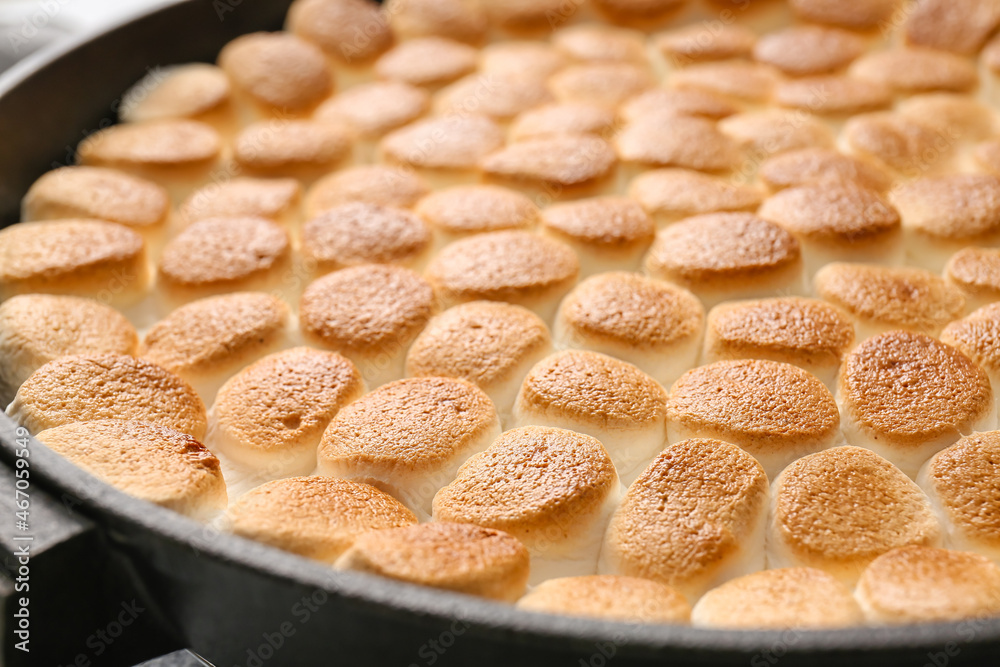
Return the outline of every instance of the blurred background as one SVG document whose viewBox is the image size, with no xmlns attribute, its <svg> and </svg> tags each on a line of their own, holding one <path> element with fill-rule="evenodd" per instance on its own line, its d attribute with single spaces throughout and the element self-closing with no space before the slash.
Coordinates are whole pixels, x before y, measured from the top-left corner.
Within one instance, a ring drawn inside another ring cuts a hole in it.
<svg viewBox="0 0 1000 667">
<path fill-rule="evenodd" d="M 92 31 L 137 13 L 146 8 L 164 4 L 166 0 L 0 0 L 0 71 L 4 70 L 29 54 L 81 33 Z"/>
</svg>

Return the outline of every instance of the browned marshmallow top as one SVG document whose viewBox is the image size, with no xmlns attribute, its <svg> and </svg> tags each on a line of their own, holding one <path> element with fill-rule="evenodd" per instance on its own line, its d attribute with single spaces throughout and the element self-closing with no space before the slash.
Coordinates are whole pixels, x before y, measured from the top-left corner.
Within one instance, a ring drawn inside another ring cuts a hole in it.
<svg viewBox="0 0 1000 667">
<path fill-rule="evenodd" d="M 497 302 L 477 301 L 452 307 L 432 319 L 410 348 L 407 358 L 407 373 L 413 376 L 445 376 L 465 379 L 488 391 L 508 379 L 524 363 L 550 348 L 551 340 L 548 329 L 538 316 L 519 306 Z"/>
<path fill-rule="evenodd" d="M 559 242 L 521 231 L 499 231 L 459 240 L 443 249 L 432 262 L 427 271 L 428 278 L 447 300 L 466 301 L 483 299 L 525 303 L 537 298 L 543 298 L 554 290 L 569 289 L 579 273 L 579 263 L 573 251 Z"/>
<path fill-rule="evenodd" d="M 300 120 L 283 120 L 279 121 L 265 121 L 248 125 L 236 138 L 234 148 L 234 160 L 250 170 L 269 171 L 293 167 L 323 167 L 330 166 L 344 158 L 350 151 L 352 138 L 346 130 L 334 124 Z"/>
<path fill-rule="evenodd" d="M 898 186 L 892 193 L 892 200 L 902 216 L 904 225 L 940 239 L 970 242 L 989 239 L 1000 234 L 1000 177 L 989 175 L 958 174 L 947 176 L 921 179 Z"/>
<path fill-rule="evenodd" d="M 287 28 L 302 38 L 318 46 L 329 56 L 349 65 L 362 64 L 386 50 L 393 42 L 392 30 L 381 6 L 369 0 L 298 0 L 290 7 L 287 19 Z"/>
<path fill-rule="evenodd" d="M 687 291 L 669 284 L 626 272 L 611 272 L 594 276 L 580 283 L 563 301 L 560 308 L 560 319 L 577 335 L 638 350 L 662 350 L 698 335 L 704 323 L 704 310 L 697 298 Z"/>
<path fill-rule="evenodd" d="M 970 247 L 960 251 L 951 257 L 944 271 L 946 280 L 950 283 L 959 287 L 966 295 L 990 299 L 1000 299 L 1000 251 L 988 248 Z"/>
<path fill-rule="evenodd" d="M 810 373 L 791 365 L 772 361 L 750 359 L 717 362 L 690 370 L 673 384 L 667 406 L 667 420 L 687 431 L 732 442 L 755 454 L 769 454 L 790 451 L 794 448 L 824 445 L 837 436 L 840 422 L 839 413 L 833 397 L 823 383 Z M 782 387 L 780 392 L 761 391 L 761 387 Z"/>
<path fill-rule="evenodd" d="M 829 244 L 851 245 L 886 239 L 899 231 L 901 223 L 899 213 L 875 191 L 850 183 L 825 183 L 814 185 L 806 185 L 784 189 L 767 199 L 757 213 L 762 217 L 776 223 L 799 236 Z"/>
<path fill-rule="evenodd" d="M 358 537 L 372 530 L 396 528 L 416 524 L 416 517 L 399 502 L 387 494 L 367 484 L 325 477 L 311 476 L 289 478 L 269 482 L 246 493 L 227 512 L 232 531 L 238 535 L 252 539 L 314 559 L 332 562 L 351 546 Z"/>
<path fill-rule="evenodd" d="M 762 278 L 797 267 L 801 261 L 799 244 L 792 235 L 780 227 L 749 213 L 714 213 L 689 218 L 661 230 L 647 256 L 646 269 L 654 276 L 696 287 L 725 287 L 745 284 L 746 279 Z"/>
<path fill-rule="evenodd" d="M 290 33 L 269 33 L 259 32 L 238 37 L 223 48 L 218 57 L 218 63 L 238 88 L 244 91 L 258 103 L 287 112 L 302 111 L 311 107 L 330 94 L 333 89 L 333 78 L 327 67 L 322 51 L 312 44 Z"/>
<path fill-rule="evenodd" d="M 392 0 L 387 4 L 388 16 L 394 34 L 408 39 L 416 37 L 437 36 L 478 44 L 485 38 L 489 25 L 485 11 L 479 5 L 461 0 Z"/>
<path fill-rule="evenodd" d="M 221 217 L 256 217 L 279 220 L 298 209 L 302 191 L 301 185 L 294 179 L 287 178 L 275 179 L 237 178 L 228 182 L 208 185 L 193 193 L 184 203 L 181 208 L 181 215 L 185 222 L 194 222 L 203 219 Z"/>
<path fill-rule="evenodd" d="M 538 207 L 526 196 L 514 190 L 490 185 L 467 185 L 436 191 L 421 199 L 415 208 L 415 212 L 435 228 L 447 233 L 458 235 L 531 227 L 539 217 Z"/>
<path fill-rule="evenodd" d="M 444 169 L 471 169 L 476 167 L 481 159 L 503 145 L 504 135 L 502 128 L 491 120 L 483 116 L 473 115 L 449 115 L 419 121 L 392 132 L 383 139 L 380 145 L 382 152 L 391 160 L 416 167 Z"/>
<path fill-rule="evenodd" d="M 807 21 L 856 29 L 872 28 L 890 18 L 897 4 L 897 0 L 790 0 L 791 9 L 798 18 Z"/>
<path fill-rule="evenodd" d="M 987 376 L 975 363 L 959 351 L 926 335 L 902 331 L 894 331 L 868 339 L 846 357 L 841 373 L 839 392 L 845 408 L 864 430 L 880 440 L 903 445 L 915 445 L 951 434 L 970 432 L 978 419 L 988 412 L 994 399 Z"/>
<path fill-rule="evenodd" d="M 932 457 L 926 468 L 921 480 L 928 492 L 932 493 L 947 518 L 964 538 L 995 549 L 1000 546 L 1000 431 L 991 431 L 967 436 Z"/>
<path fill-rule="evenodd" d="M 589 436 L 560 429 L 531 426 L 507 431 L 483 452 L 469 459 L 459 470 L 456 479 L 434 497 L 434 518 L 438 521 L 465 522 L 506 531 L 530 545 L 542 545 L 551 540 L 552 528 L 558 527 L 558 538 L 571 539 L 582 533 L 618 484 L 617 474 L 607 453 L 599 441 Z"/>
<path fill-rule="evenodd" d="M 690 26 L 669 30 L 653 37 L 653 44 L 675 65 L 682 66 L 692 62 L 745 57 L 751 54 L 757 39 L 756 35 L 752 30 L 740 25 L 724 25 L 708 27 L 697 23 Z"/>
<path fill-rule="evenodd" d="M 340 270 L 316 280 L 307 287 L 300 302 L 300 324 L 306 337 L 332 349 L 369 356 L 397 352 L 410 343 L 434 313 L 436 301 L 432 287 L 418 275 L 401 267 L 369 264 Z"/>
<path fill-rule="evenodd" d="M 762 193 L 754 187 L 736 184 L 724 179 L 685 169 L 658 169 L 644 172 L 631 181 L 628 193 L 651 213 L 684 217 L 709 213 L 729 211 L 756 211 L 763 198 Z"/>
<path fill-rule="evenodd" d="M 792 76 L 800 76 L 821 74 L 837 70 L 845 66 L 863 53 L 865 46 L 863 38 L 849 31 L 828 27 L 812 25 L 797 25 L 761 36 L 753 48 L 753 59 L 773 66 Z"/>
<path fill-rule="evenodd" d="M 98 354 L 94 355 L 61 357 L 42 366 L 21 386 L 10 408 L 10 414 L 31 430 L 36 431 L 71 423 L 104 419 L 120 419 L 149 422 L 188 433 L 196 438 L 203 438 L 206 430 L 206 411 L 204 403 L 187 383 L 161 367 L 145 360 L 119 354 Z"/>
<path fill-rule="evenodd" d="M 789 465 L 778 477 L 774 486 L 772 529 L 787 549 L 803 561 L 825 569 L 858 571 L 877 556 L 896 547 L 908 545 L 934 545 L 940 541 L 941 529 L 926 497 L 915 484 L 893 465 L 869 450 L 856 447 L 837 447 L 801 458 Z"/>
<path fill-rule="evenodd" d="M 354 202 L 330 208 L 305 224 L 302 231 L 303 256 L 316 263 L 318 269 L 329 270 L 365 263 L 411 263 L 430 247 L 431 235 L 426 224 L 416 215 L 404 209 L 359 202 Z"/>
<path fill-rule="evenodd" d="M 530 565 L 528 551 L 516 538 L 502 531 L 464 523 L 440 523 L 434 522 L 396 529 L 374 531 L 361 536 L 338 563 L 339 567 L 377 574 L 398 580 L 510 602 L 520 597 L 526 587 Z"/>
<path fill-rule="evenodd" d="M 966 317 L 949 323 L 941 333 L 941 341 L 958 349 L 991 374 L 1000 370 L 1000 304 L 993 303 L 978 309 Z"/>
<path fill-rule="evenodd" d="M 738 143 L 724 134 L 711 122 L 702 118 L 673 115 L 666 111 L 642 114 L 628 123 L 616 137 L 617 151 L 622 160 L 657 166 L 674 166 L 704 171 L 726 171 L 736 166 L 741 158 Z"/>
<path fill-rule="evenodd" d="M 375 65 L 375 71 L 381 78 L 400 81 L 415 86 L 437 86 L 456 79 L 473 70 L 476 65 L 476 50 L 470 46 L 451 40 L 439 37 L 425 37 L 400 43 L 379 58 Z"/>
<path fill-rule="evenodd" d="M 328 99 L 317 108 L 313 118 L 322 121 L 342 122 L 365 136 L 375 137 L 410 122 L 424 113 L 429 106 L 429 96 L 426 91 L 404 83 L 395 81 L 377 81 L 358 85 Z"/>
<path fill-rule="evenodd" d="M 908 268 L 892 268 L 859 264 L 833 263 L 825 266 L 816 274 L 814 284 L 816 293 L 824 299 L 840 307 L 861 320 L 882 326 L 934 333 L 961 314 L 966 302 L 961 291 L 938 276 L 922 269 Z"/>
<path fill-rule="evenodd" d="M 41 220 L 59 218 L 97 218 L 145 229 L 163 222 L 169 213 L 169 198 L 164 188 L 152 182 L 107 168 L 80 166 L 60 168 L 46 173 L 31 186 L 23 201 L 23 215 L 26 220 Z"/>
<path fill-rule="evenodd" d="M 705 346 L 706 357 L 717 359 L 755 358 L 786 362 L 809 367 L 819 365 L 837 365 L 855 340 L 854 329 L 847 317 L 835 307 L 818 300 L 795 297 L 780 297 L 771 299 L 720 304 L 709 313 Z"/>
<path fill-rule="evenodd" d="M 542 226 L 552 235 L 563 240 L 596 249 L 606 253 L 641 251 L 652 243 L 655 233 L 655 224 L 638 203 L 630 199 L 622 197 L 600 197 L 549 206 L 542 212 Z"/>
<path fill-rule="evenodd" d="M 609 175 L 616 164 L 616 156 L 610 144 L 603 139 L 590 135 L 567 134 L 540 137 L 517 142 L 487 156 L 479 163 L 482 170 L 493 177 L 536 184 L 556 188 L 588 184 Z"/>
<path fill-rule="evenodd" d="M 984 3 L 973 0 L 926 0 L 909 9 L 904 28 L 906 40 L 911 44 L 950 51 L 968 55 L 975 55 L 983 45 L 987 38 L 1000 22 L 1000 7 L 988 2 Z"/>
<path fill-rule="evenodd" d="M 116 125 L 92 134 L 81 142 L 77 148 L 79 160 L 84 164 L 112 166 L 179 167 L 204 165 L 218 157 L 221 149 L 221 141 L 217 132 L 208 125 L 197 121 L 185 120 L 157 120 L 148 122 Z"/>
<path fill-rule="evenodd" d="M 226 286 L 236 286 L 246 281 L 265 277 L 287 260 L 290 250 L 288 233 L 274 222 L 261 218 L 210 218 L 193 223 L 176 236 L 164 249 L 159 265 L 160 277 L 171 286 L 189 288 L 216 288 Z"/>
<path fill-rule="evenodd" d="M 388 206 L 407 208 L 414 204 L 428 192 L 426 185 L 416 175 L 406 170 L 378 165 L 361 165 L 335 171 L 317 181 L 308 192 L 305 202 L 305 212 L 307 216 L 314 216 L 337 205 L 359 201 Z"/>
<path fill-rule="evenodd" d="M 47 446 L 86 470 L 132 496 L 187 514 L 202 514 L 225 507 L 227 495 L 219 460 L 193 436 L 163 426 L 141 421 L 97 420 L 62 425 L 42 431 L 36 437 Z"/>
<path fill-rule="evenodd" d="M 826 148 L 805 148 L 783 153 L 767 159 L 760 167 L 760 177 L 773 190 L 814 183 L 822 184 L 845 183 L 853 183 L 861 187 L 881 192 L 889 188 L 891 181 L 888 175 L 871 163 L 855 158 L 843 155 Z"/>
<path fill-rule="evenodd" d="M 646 579 L 613 575 L 590 575 L 550 579 L 535 587 L 517 602 L 518 608 L 530 611 L 620 620 L 628 622 L 687 623 L 691 610 L 685 598 L 670 586 Z"/>
<path fill-rule="evenodd" d="M 738 554 L 766 508 L 768 485 L 764 470 L 751 456 L 734 445 L 710 439 L 691 439 L 672 445 L 659 454 L 630 487 L 613 517 L 605 538 L 604 555 L 619 573 L 659 581 L 686 591 L 712 578 L 721 562 Z"/>
<path fill-rule="evenodd" d="M 966 91 L 976 86 L 978 78 L 974 65 L 966 59 L 946 52 L 922 48 L 905 47 L 874 52 L 861 57 L 852 64 L 850 71 L 852 75 L 884 85 L 899 91 L 914 92 L 935 90 Z"/>
</svg>

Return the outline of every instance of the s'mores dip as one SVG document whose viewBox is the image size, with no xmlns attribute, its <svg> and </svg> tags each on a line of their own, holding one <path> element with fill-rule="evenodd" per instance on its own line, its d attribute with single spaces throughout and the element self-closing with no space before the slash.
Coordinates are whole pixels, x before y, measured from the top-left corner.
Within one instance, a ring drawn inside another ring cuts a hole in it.
<svg viewBox="0 0 1000 667">
<path fill-rule="evenodd" d="M 1000 613 L 1000 114 L 1000 12 L 972 0 L 883 0 L 531 0 L 294 0 L 282 30 L 237 36 L 209 63 L 178 63 L 158 68 L 123 94 L 117 123 L 82 138 L 74 161 L 36 177 L 22 199 L 21 221 L 0 229 L 0 408 L 53 451 L 131 496 L 331 568 L 486 598 L 531 613 L 733 630 L 830 628 L 954 620 Z"/>
</svg>

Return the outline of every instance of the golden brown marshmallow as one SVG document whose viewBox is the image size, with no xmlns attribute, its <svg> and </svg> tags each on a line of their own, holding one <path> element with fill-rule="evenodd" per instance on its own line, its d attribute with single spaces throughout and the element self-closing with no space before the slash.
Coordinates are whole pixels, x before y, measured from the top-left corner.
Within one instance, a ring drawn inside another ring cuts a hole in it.
<svg viewBox="0 0 1000 667">
<path fill-rule="evenodd" d="M 543 233 L 569 245 L 581 259 L 581 275 L 585 276 L 614 269 L 637 269 L 641 263 L 642 256 L 654 239 L 656 229 L 653 221 L 638 203 L 625 197 L 598 197 L 548 206 L 542 213 L 541 220 Z"/>
<path fill-rule="evenodd" d="M 354 202 L 332 208 L 306 222 L 302 230 L 303 258 L 322 273 L 349 266 L 371 263 L 411 266 L 422 260 L 430 248 L 431 235 L 427 225 L 416 215 L 404 209 L 386 207 L 360 202 Z"/>
<path fill-rule="evenodd" d="M 733 115 L 719 121 L 718 129 L 733 140 L 750 151 L 755 156 L 767 157 L 792 150 L 805 148 L 828 147 L 832 145 L 833 139 L 828 127 L 815 116 L 794 111 L 778 110 L 767 110 Z"/>
<path fill-rule="evenodd" d="M 153 71 L 124 94 L 118 114 L 122 121 L 131 123 L 170 118 L 206 118 L 207 114 L 227 108 L 231 95 L 231 86 L 226 74 L 218 67 L 202 63 L 191 63 Z"/>
<path fill-rule="evenodd" d="M 484 40 L 489 26 L 485 12 L 477 3 L 466 0 L 390 0 L 386 5 L 386 12 L 394 34 L 405 39 L 434 36 L 477 44 Z"/>
<path fill-rule="evenodd" d="M 236 87 L 247 95 L 257 104 L 287 113 L 303 112 L 312 108 L 333 91 L 333 79 L 321 50 L 312 44 L 292 34 L 259 32 L 241 36 L 230 42 L 219 52 L 218 63 Z"/>
<path fill-rule="evenodd" d="M 670 586 L 646 579 L 612 575 L 592 575 L 549 579 L 535 587 L 517 602 L 517 607 L 527 611 L 599 618 L 637 623 L 686 623 L 690 617 L 691 609 L 684 597 Z"/>
<path fill-rule="evenodd" d="M 196 518 L 207 518 L 227 505 L 227 491 L 218 459 L 193 436 L 166 427 L 141 421 L 98 420 L 67 424 L 48 429 L 37 434 L 37 439 L 56 452 L 92 474 L 130 495 Z"/>
<path fill-rule="evenodd" d="M 756 211 L 763 199 L 763 194 L 756 188 L 731 182 L 723 179 L 685 169 L 674 169 L 648 170 L 633 179 L 629 186 L 629 195 L 635 199 L 660 222 L 669 222 L 689 216 L 718 212 L 737 211 Z"/>
<path fill-rule="evenodd" d="M 286 29 L 321 48 L 326 55 L 346 65 L 357 65 L 362 64 L 381 54 L 393 44 L 392 30 L 381 6 L 369 0 L 296 0 L 288 10 Z M 359 31 L 364 38 L 359 40 Z"/>
<path fill-rule="evenodd" d="M 615 139 L 617 151 L 622 160 L 653 166 L 673 166 L 704 171 L 727 171 L 737 166 L 742 157 L 737 142 L 720 132 L 714 123 L 701 118 L 678 116 L 658 112 L 642 115 L 628 123 Z"/>
<path fill-rule="evenodd" d="M 334 124 L 302 120 L 272 121 L 254 123 L 245 127 L 235 139 L 233 154 L 235 162 L 247 172 L 253 174 L 296 177 L 303 180 L 310 180 L 329 171 L 351 152 L 352 138 L 348 131 Z"/>
<path fill-rule="evenodd" d="M 875 27 L 884 21 L 890 19 L 898 3 L 898 0 L 790 0 L 790 6 L 793 13 L 802 20 L 854 29 L 866 29 Z"/>
<path fill-rule="evenodd" d="M 967 55 L 974 55 L 979 52 L 989 36 L 1000 22 L 1000 6 L 990 2 L 977 2 L 973 0 L 926 0 L 914 6 L 908 12 L 904 29 L 906 41 L 913 45 L 944 50 Z"/>
<path fill-rule="evenodd" d="M 923 48 L 903 47 L 874 52 L 861 57 L 852 64 L 849 71 L 852 76 L 870 80 L 901 92 L 917 92 L 938 90 L 962 92 L 974 88 L 979 81 L 974 65 L 965 59 L 947 52 Z"/>
<path fill-rule="evenodd" d="M 500 179 L 530 184 L 554 190 L 558 194 L 563 189 L 595 184 L 611 174 L 617 162 L 614 151 L 609 143 L 603 139 L 590 135 L 567 134 L 541 137 L 515 143 L 485 157 L 479 165 L 487 175 Z"/>
<path fill-rule="evenodd" d="M 863 38 L 851 32 L 836 28 L 811 25 L 797 25 L 761 36 L 754 47 L 753 56 L 755 60 L 771 65 L 791 76 L 803 76 L 823 74 L 843 68 L 862 54 L 866 48 Z"/>
<path fill-rule="evenodd" d="M 397 580 L 509 602 L 521 596 L 526 587 L 530 565 L 528 552 L 516 538 L 502 531 L 461 523 L 427 523 L 399 529 L 374 531 L 360 537 L 336 564 L 340 568 L 372 573 Z"/>
<path fill-rule="evenodd" d="M 760 166 L 759 174 L 762 181 L 773 190 L 809 184 L 853 183 L 861 187 L 883 192 L 890 187 L 892 180 L 885 172 L 872 163 L 839 153 L 829 148 L 804 148 L 786 152 L 769 158 Z"/>
<path fill-rule="evenodd" d="M 392 161 L 418 168 L 464 170 L 476 168 L 481 159 L 501 147 L 504 142 L 504 133 L 501 127 L 487 117 L 474 115 L 448 115 L 440 118 L 430 118 L 412 123 L 387 135 L 380 143 L 381 153 Z"/>
<path fill-rule="evenodd" d="M 62 357 L 43 365 L 24 382 L 6 413 L 34 433 L 66 424 L 104 419 L 119 419 L 148 422 L 178 430 L 202 440 L 206 430 L 206 411 L 204 403 L 187 383 L 161 367 L 147 361 L 120 354 L 99 354 Z"/>
<path fill-rule="evenodd" d="M 570 66 L 553 75 L 549 80 L 548 84 L 556 98 L 563 102 L 583 102 L 614 107 L 623 101 L 653 86 L 656 82 L 644 67 L 627 63 L 591 63 Z"/>
<path fill-rule="evenodd" d="M 381 78 L 399 81 L 416 86 L 437 87 L 454 80 L 474 70 L 476 65 L 476 50 L 468 45 L 440 37 L 424 37 L 400 43 L 381 56 L 375 64 L 375 71 Z"/>
<path fill-rule="evenodd" d="M 780 77 L 776 70 L 768 65 L 737 60 L 695 64 L 674 72 L 671 78 L 671 82 L 675 88 L 698 90 L 747 101 L 758 102 L 763 101 L 770 97 L 773 89 Z"/>
<path fill-rule="evenodd" d="M 210 184 L 193 193 L 181 206 L 180 215 L 185 223 L 192 223 L 204 219 L 222 217 L 245 217 L 266 218 L 287 226 L 298 218 L 303 187 L 294 179 L 285 178 L 277 179 L 236 178 L 227 182 Z"/>
<path fill-rule="evenodd" d="M 298 347 L 269 355 L 246 367 L 227 381 L 219 391 L 212 409 L 208 438 L 211 446 L 237 464 L 251 469 L 262 478 L 310 473 L 316 467 L 316 451 L 323 433 L 331 420 L 343 407 L 361 396 L 365 388 L 360 372 L 348 359 L 336 353 L 304 347 Z"/>
<path fill-rule="evenodd" d="M 343 123 L 364 137 L 377 137 L 412 121 L 426 112 L 430 104 L 430 97 L 426 91 L 402 82 L 394 81 L 375 81 L 354 86 L 328 99 L 317 108 L 313 119 L 318 121 Z"/>
<path fill-rule="evenodd" d="M 975 310 L 1000 299 L 1000 250 L 986 248 L 970 247 L 955 253 L 949 260 L 945 268 L 944 277 L 948 283 L 959 288 L 966 297 L 966 310 Z"/>
<path fill-rule="evenodd" d="M 769 567 L 815 567 L 825 571 L 846 585 L 853 585 L 867 565 L 879 556 L 897 547 L 909 545 L 936 546 L 941 542 L 941 529 L 927 498 L 915 484 L 890 463 L 868 449 L 845 446 L 831 449 L 804 457 L 790 464 L 775 480 L 772 490 L 772 507 L 767 545 Z"/>
<path fill-rule="evenodd" d="M 753 49 L 757 38 L 753 31 L 741 25 L 709 25 L 697 23 L 686 27 L 675 29 L 653 36 L 653 45 L 675 66 L 683 66 L 693 62 L 730 59 L 749 56 Z"/>
<path fill-rule="evenodd" d="M 472 234 L 510 229 L 526 229 L 534 226 L 539 217 L 539 209 L 528 197 L 514 190 L 491 185 L 470 185 L 454 187 L 436 191 L 421 199 L 414 211 L 448 241 Z"/>
<path fill-rule="evenodd" d="M 598 136 L 606 136 L 614 130 L 616 121 L 614 112 L 606 107 L 586 102 L 563 102 L 543 105 L 523 112 L 514 118 L 510 128 L 510 139 L 516 141 L 555 134 L 592 134 Z"/>
<path fill-rule="evenodd" d="M 768 485 L 763 469 L 750 455 L 733 445 L 719 441 L 696 439 L 674 444 L 657 456 L 628 490 L 608 527 L 602 552 L 600 571 L 651 579 L 671 586 L 691 600 L 723 581 L 763 567 L 763 526 L 767 509 Z"/>
<path fill-rule="evenodd" d="M 379 205 L 407 208 L 413 205 L 428 192 L 428 188 L 419 177 L 406 170 L 378 165 L 361 165 L 336 171 L 318 180 L 308 191 L 304 206 L 306 217 L 312 217 L 335 206 L 351 202 L 366 202 Z"/>
<path fill-rule="evenodd" d="M 332 563 L 353 545 L 358 538 L 370 531 L 392 529 L 416 524 L 416 517 L 400 503 L 387 494 L 367 484 L 317 476 L 276 480 L 253 489 L 240 498 L 227 512 L 230 528 L 235 534 L 323 562 Z"/>
</svg>

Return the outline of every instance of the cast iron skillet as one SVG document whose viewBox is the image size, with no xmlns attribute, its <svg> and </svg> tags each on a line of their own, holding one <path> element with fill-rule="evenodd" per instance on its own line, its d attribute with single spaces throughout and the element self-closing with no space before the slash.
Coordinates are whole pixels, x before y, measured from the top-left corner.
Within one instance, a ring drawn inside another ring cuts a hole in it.
<svg viewBox="0 0 1000 667">
<path fill-rule="evenodd" d="M 996 664 L 1000 656 L 1000 618 L 942 624 L 805 632 L 785 631 L 710 631 L 686 627 L 636 625 L 524 613 L 505 605 L 352 573 L 343 573 L 237 537 L 218 534 L 175 513 L 129 497 L 100 482 L 32 440 L 32 481 L 64 504 L 76 507 L 101 528 L 111 558 L 155 604 L 165 632 L 219 666 L 342 664 L 408 665 L 628 665 L 632 664 L 795 665 L 913 665 Z M 70 161 L 73 147 L 85 133 L 114 122 L 118 97 L 150 67 L 190 61 L 212 61 L 222 45 L 240 33 L 280 28 L 289 0 L 182 0 L 56 51 L 29 57 L 0 78 L 0 221 L 7 225 L 18 220 L 19 200 L 32 182 L 45 171 Z M 14 424 L 0 415 L 0 455 L 10 463 L 16 449 Z"/>
</svg>

